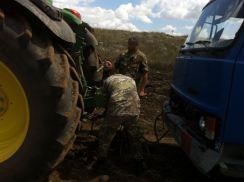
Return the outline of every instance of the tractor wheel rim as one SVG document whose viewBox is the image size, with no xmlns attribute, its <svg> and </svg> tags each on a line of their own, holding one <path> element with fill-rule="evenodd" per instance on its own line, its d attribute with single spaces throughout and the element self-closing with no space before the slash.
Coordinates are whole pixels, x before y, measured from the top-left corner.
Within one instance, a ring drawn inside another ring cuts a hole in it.
<svg viewBox="0 0 244 182">
<path fill-rule="evenodd" d="M 30 114 L 28 101 L 24 90 L 22 86 L 18 80 L 13 72 L 0 60 L 0 164 L 11 158 L 21 147 L 26 137 L 28 131 L 29 125 Z"/>
</svg>

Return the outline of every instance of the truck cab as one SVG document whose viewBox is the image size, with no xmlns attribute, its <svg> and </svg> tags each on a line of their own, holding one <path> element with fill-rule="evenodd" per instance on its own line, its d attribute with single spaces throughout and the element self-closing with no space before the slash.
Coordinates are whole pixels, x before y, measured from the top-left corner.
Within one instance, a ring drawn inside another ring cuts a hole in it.
<svg viewBox="0 0 244 182">
<path fill-rule="evenodd" d="M 203 9 L 199 18 L 191 33 L 182 47 L 179 55 L 176 59 L 176 63 L 172 82 L 170 99 L 164 105 L 164 114 L 167 125 L 176 140 L 193 163 L 202 173 L 209 173 L 214 167 L 218 166 L 223 174 L 238 177 L 244 177 L 244 27 L 243 23 L 244 19 L 244 0 L 211 0 Z"/>
</svg>

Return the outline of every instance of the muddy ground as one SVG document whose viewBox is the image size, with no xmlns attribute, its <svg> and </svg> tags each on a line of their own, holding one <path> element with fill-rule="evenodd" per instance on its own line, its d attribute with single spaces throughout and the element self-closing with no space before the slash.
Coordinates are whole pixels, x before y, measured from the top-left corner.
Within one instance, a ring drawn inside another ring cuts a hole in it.
<svg viewBox="0 0 244 182">
<path fill-rule="evenodd" d="M 140 124 L 144 130 L 145 138 L 149 141 L 150 144 L 148 148 L 149 157 L 147 159 L 147 164 L 149 169 L 141 174 L 135 174 L 133 170 L 129 166 L 129 164 L 115 164 L 114 169 L 98 171 L 91 171 L 87 170 L 84 161 L 84 155 L 83 151 L 84 149 L 80 144 L 83 139 L 83 136 L 79 136 L 73 149 L 69 154 L 61 165 L 50 177 L 49 181 L 56 182 L 76 182 L 91 181 L 99 175 L 109 175 L 111 181 L 125 182 L 142 181 L 151 181 L 174 182 L 212 182 L 213 180 L 199 173 L 169 135 L 163 140 L 159 144 L 155 143 L 155 137 L 153 128 L 154 124 L 154 120 L 157 115 L 160 114 L 162 104 L 167 98 L 169 90 L 169 82 L 168 75 L 157 72 L 153 72 L 151 75 L 150 83 L 147 88 L 148 96 L 142 99 L 142 112 L 140 120 Z M 158 132 L 160 133 L 164 132 L 163 127 L 161 127 Z M 163 124 L 160 120 L 159 125 L 163 126 Z"/>
</svg>

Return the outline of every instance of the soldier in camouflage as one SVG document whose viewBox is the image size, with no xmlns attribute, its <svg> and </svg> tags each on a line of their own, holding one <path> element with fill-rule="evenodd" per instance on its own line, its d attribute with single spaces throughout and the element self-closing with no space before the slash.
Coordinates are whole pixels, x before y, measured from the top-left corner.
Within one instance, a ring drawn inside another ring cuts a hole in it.
<svg viewBox="0 0 244 182">
<path fill-rule="evenodd" d="M 99 158 L 107 158 L 108 153 L 110 145 L 117 132 L 118 128 L 122 125 L 129 133 L 132 137 L 132 150 L 134 153 L 134 158 L 139 161 L 143 159 L 142 154 L 142 149 L 141 144 L 143 141 L 143 134 L 141 130 L 138 125 L 137 121 L 140 114 L 140 100 L 138 95 L 136 86 L 135 81 L 131 78 L 127 76 L 119 74 L 115 74 L 106 79 L 104 83 L 104 92 L 106 96 L 107 100 L 107 110 L 105 119 L 103 124 L 100 130 L 98 140 L 99 138 L 99 151 L 98 149 Z"/>
<path fill-rule="evenodd" d="M 147 59 L 144 53 L 139 50 L 139 43 L 137 39 L 138 38 L 132 37 L 128 40 L 128 51 L 125 52 L 121 54 L 120 55 L 115 62 L 115 66 L 116 72 L 121 74 L 126 75 L 132 78 L 136 81 L 136 83 L 138 90 L 139 95 L 143 97 L 144 96 L 146 95 L 145 91 L 145 87 L 148 81 L 148 73 L 149 69 L 148 68 Z"/>
</svg>

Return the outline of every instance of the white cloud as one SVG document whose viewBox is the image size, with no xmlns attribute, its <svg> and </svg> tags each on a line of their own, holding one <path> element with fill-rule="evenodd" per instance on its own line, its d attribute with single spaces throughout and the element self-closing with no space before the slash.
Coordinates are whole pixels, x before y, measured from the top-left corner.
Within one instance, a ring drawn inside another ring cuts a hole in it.
<svg viewBox="0 0 244 182">
<path fill-rule="evenodd" d="M 184 29 L 190 31 L 193 29 L 193 26 L 184 26 Z"/>
<path fill-rule="evenodd" d="M 130 19 L 129 15 L 130 17 L 130 13 L 132 13 L 134 9 L 133 5 L 131 4 L 133 3 L 127 3 L 129 4 L 124 4 L 119 6 L 115 11 L 116 14 L 118 18 L 122 19 L 123 20 L 128 20 Z"/>
<path fill-rule="evenodd" d="M 92 25 L 92 26 L 101 28 L 116 29 L 122 30 L 139 31 L 139 29 L 129 21 L 126 18 L 117 16 L 115 11 L 108 9 L 104 9 L 100 7 L 76 7 L 75 9 L 79 11 L 84 18 L 84 20 Z"/>
<path fill-rule="evenodd" d="M 163 27 L 162 30 L 164 32 L 168 34 L 175 34 L 175 33 L 177 29 L 175 26 L 169 25 L 167 25 Z"/>
<path fill-rule="evenodd" d="M 199 14 L 204 6 L 205 5 L 210 1 L 208 0 L 165 0 L 158 0 L 158 2 L 157 6 L 161 7 L 160 8 L 160 10 L 154 14 L 156 17 L 160 17 L 178 19 L 195 19 Z"/>
<path fill-rule="evenodd" d="M 66 8 L 82 5 L 86 5 L 93 2 L 95 0 L 53 0 L 55 6 L 62 8 L 68 7 Z"/>
<path fill-rule="evenodd" d="M 139 31 L 139 29 L 134 25 L 130 22 L 128 20 L 126 17 L 120 18 L 122 17 L 117 16 L 115 11 L 111 10 L 104 9 L 99 7 L 92 8 L 88 7 L 84 7 L 78 9 L 85 18 L 85 21 L 90 22 L 93 26 L 103 28 L 118 29 L 122 30 Z"/>
<path fill-rule="evenodd" d="M 143 22 L 149 24 L 147 23 L 152 23 L 151 19 L 148 16 L 152 14 L 151 9 L 145 6 L 144 5 L 144 4 L 133 6 L 132 3 L 127 3 L 129 4 L 123 4 L 118 7 L 115 11 L 117 16 L 125 20 L 137 19 Z"/>
<path fill-rule="evenodd" d="M 54 5 L 58 7 L 62 8 L 66 7 L 78 10 L 82 15 L 87 22 L 96 27 L 118 29 L 122 29 L 136 31 L 140 30 L 132 23 L 135 21 L 140 21 L 146 24 L 152 24 L 154 19 L 179 19 L 177 20 L 186 19 L 196 19 L 200 13 L 202 8 L 209 0 L 146 0 L 140 0 L 138 4 L 126 3 L 128 4 L 122 4 L 116 9 L 107 9 L 99 7 L 92 7 L 88 5 L 95 0 L 54 0 Z M 176 31 L 176 27 L 168 25 L 163 28 L 164 32 L 171 31 Z M 185 29 L 190 29 L 190 27 L 185 27 Z"/>
<path fill-rule="evenodd" d="M 136 18 L 140 20 L 145 23 L 152 23 L 152 18 L 157 18 L 178 19 L 196 19 L 199 15 L 202 9 L 209 1 L 210 0 L 141 0 L 141 3 L 133 6 L 132 3 L 125 4 L 120 6 L 116 11 L 120 12 L 119 13 L 125 15 L 122 17 L 131 18 Z"/>
<path fill-rule="evenodd" d="M 91 24 L 92 26 L 102 28 L 115 29 L 126 30 L 135 31 L 139 31 L 139 30 L 134 24 L 129 21 L 130 19 L 128 15 L 130 11 L 130 4 L 125 5 L 120 8 L 122 9 L 116 9 L 119 11 L 115 11 L 110 9 L 106 9 L 99 7 L 94 7 L 86 6 L 90 3 L 94 1 L 92 0 L 55 0 L 54 2 L 54 6 L 56 6 L 60 8 L 69 8 L 74 9 L 80 12 L 84 20 L 85 21 Z M 127 9 L 127 11 L 123 12 L 123 9 Z"/>
</svg>

